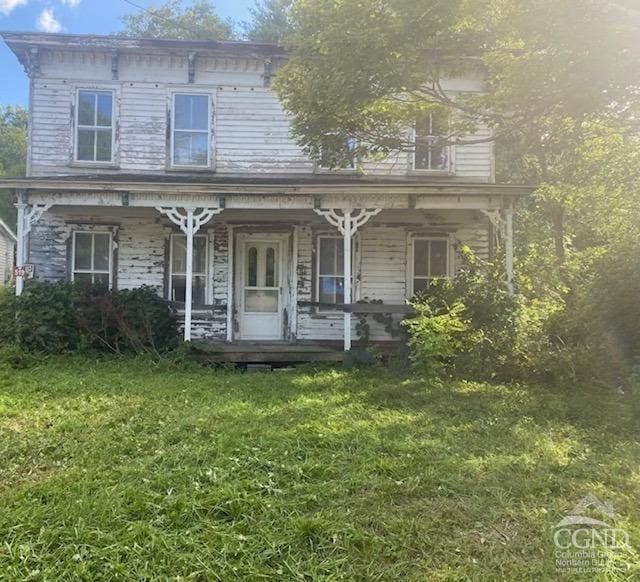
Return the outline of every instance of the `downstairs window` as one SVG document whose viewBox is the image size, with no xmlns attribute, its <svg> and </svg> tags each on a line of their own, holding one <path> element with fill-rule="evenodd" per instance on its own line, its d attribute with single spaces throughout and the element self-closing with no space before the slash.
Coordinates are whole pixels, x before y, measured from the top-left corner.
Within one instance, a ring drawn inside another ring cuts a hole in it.
<svg viewBox="0 0 640 582">
<path fill-rule="evenodd" d="M 187 241 L 185 235 L 173 234 L 170 240 L 169 289 L 169 300 L 177 302 L 184 303 L 186 298 L 186 273 Z M 192 284 L 192 297 L 194 305 L 205 305 L 207 294 L 207 235 L 194 235 L 194 242 Z"/>
<path fill-rule="evenodd" d="M 73 231 L 72 260 L 73 267 L 71 277 L 73 281 L 111 287 L 112 275 L 112 233 L 106 232 Z"/>
<path fill-rule="evenodd" d="M 411 295 L 427 292 L 432 282 L 436 279 L 448 278 L 450 275 L 449 263 L 450 257 L 450 244 L 448 239 L 444 238 L 415 238 L 412 244 L 412 263 Z"/>
</svg>

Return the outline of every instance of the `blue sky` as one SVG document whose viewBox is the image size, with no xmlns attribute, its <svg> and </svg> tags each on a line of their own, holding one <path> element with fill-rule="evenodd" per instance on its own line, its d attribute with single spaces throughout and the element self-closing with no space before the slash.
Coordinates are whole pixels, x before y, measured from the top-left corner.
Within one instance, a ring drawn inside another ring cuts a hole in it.
<svg viewBox="0 0 640 582">
<path fill-rule="evenodd" d="M 0 30 L 21 31 L 32 31 L 43 30 L 49 32 L 109 34 L 121 29 L 120 16 L 138 11 L 124 0 L 0 0 Z M 15 57 L 4 44 L 0 42 L 0 105 L 18 104 L 26 106 L 28 101 L 28 80 L 22 68 Z M 218 13 L 225 18 L 229 17 L 237 21 L 248 19 L 249 9 L 254 4 L 254 0 L 216 0 L 215 5 Z M 162 4 L 163 0 L 134 0 L 135 4 L 146 7 Z"/>
</svg>

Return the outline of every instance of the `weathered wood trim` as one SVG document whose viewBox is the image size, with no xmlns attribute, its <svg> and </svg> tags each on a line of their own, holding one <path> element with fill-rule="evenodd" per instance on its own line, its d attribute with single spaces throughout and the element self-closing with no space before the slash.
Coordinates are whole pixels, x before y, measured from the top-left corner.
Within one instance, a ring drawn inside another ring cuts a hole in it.
<svg viewBox="0 0 640 582">
<path fill-rule="evenodd" d="M 341 304 L 335 304 L 312 301 L 298 301 L 299 307 L 314 307 L 332 309 L 340 312 L 370 314 L 376 313 L 385 314 L 411 314 L 415 313 L 415 309 L 410 304 L 379 304 L 363 303 Z"/>
</svg>

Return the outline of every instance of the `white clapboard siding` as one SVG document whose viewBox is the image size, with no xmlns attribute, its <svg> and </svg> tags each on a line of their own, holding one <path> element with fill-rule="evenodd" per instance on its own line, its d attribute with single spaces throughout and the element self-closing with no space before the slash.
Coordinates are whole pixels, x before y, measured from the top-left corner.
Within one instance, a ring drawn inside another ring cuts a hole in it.
<svg viewBox="0 0 640 582">
<path fill-rule="evenodd" d="M 13 273 L 13 264 L 14 260 L 15 244 L 14 240 L 5 235 L 4 231 L 0 228 L 0 285 L 6 284 L 10 279 Z"/>
<path fill-rule="evenodd" d="M 164 87 L 159 87 L 154 84 L 124 83 L 121 92 L 119 112 L 119 148 L 120 166 L 122 170 L 131 173 L 141 171 L 164 171 L 167 161 L 167 108 L 168 100 L 167 93 Z"/>
<path fill-rule="evenodd" d="M 216 169 L 220 172 L 258 172 L 262 173 L 275 172 L 311 172 L 314 166 L 290 137 L 290 123 L 276 96 L 271 90 L 262 88 L 252 89 L 218 90 L 216 113 Z"/>
<path fill-rule="evenodd" d="M 214 154 L 212 169 L 221 174 L 312 173 L 315 166 L 291 135 L 290 121 L 273 90 L 263 87 L 264 62 L 259 59 L 197 57 L 194 84 L 188 84 L 188 63 L 184 56 L 172 54 L 122 54 L 118 62 L 118 80 L 113 80 L 111 52 L 98 52 L 89 48 L 85 51 L 44 51 L 40 73 L 33 83 L 31 128 L 30 172 L 33 176 L 98 173 L 119 171 L 123 173 L 161 173 L 167 171 L 168 153 L 168 105 L 171 92 L 180 90 L 204 92 L 212 95 L 214 103 L 212 146 Z M 73 164 L 73 101 L 77 88 L 115 88 L 118 94 L 116 159 L 114 166 L 90 166 Z M 488 182 L 493 178 L 493 151 L 490 142 L 455 147 L 455 176 L 461 179 Z M 370 175 L 405 175 L 411 171 L 411 153 L 401 153 L 384 159 L 363 160 L 363 171 Z M 478 79 L 462 80 L 448 79 L 444 85 L 451 90 L 477 91 L 479 87 Z M 471 139 L 487 137 L 489 130 L 484 129 L 473 135 Z"/>
</svg>

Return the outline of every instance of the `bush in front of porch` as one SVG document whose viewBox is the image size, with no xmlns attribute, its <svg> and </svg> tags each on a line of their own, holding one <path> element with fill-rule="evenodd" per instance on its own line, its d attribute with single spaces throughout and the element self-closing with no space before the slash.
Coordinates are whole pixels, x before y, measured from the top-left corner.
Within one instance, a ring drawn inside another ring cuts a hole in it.
<svg viewBox="0 0 640 582">
<path fill-rule="evenodd" d="M 31 353 L 58 354 L 73 351 L 95 350 L 118 354 L 131 353 L 150 353 L 158 355 L 176 347 L 178 343 L 178 323 L 174 312 L 158 295 L 155 289 L 147 287 L 129 290 L 110 290 L 104 287 L 69 283 L 44 283 L 30 280 L 21 295 L 17 298 L 12 288 L 0 288 L 0 345 L 15 346 Z"/>
</svg>

